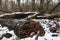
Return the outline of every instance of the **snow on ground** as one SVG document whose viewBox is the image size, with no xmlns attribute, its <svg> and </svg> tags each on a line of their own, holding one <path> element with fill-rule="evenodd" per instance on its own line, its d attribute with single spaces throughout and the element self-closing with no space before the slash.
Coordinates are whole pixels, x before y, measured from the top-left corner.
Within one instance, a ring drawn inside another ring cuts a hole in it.
<svg viewBox="0 0 60 40">
<path fill-rule="evenodd" d="M 6 27 L 2 27 L 0 23 L 0 38 L 3 34 L 8 33 L 12 34 L 12 37 L 9 38 L 3 37 L 2 40 L 15 40 L 16 36 L 17 37 L 12 29 L 10 32 L 9 29 Z"/>
<path fill-rule="evenodd" d="M 41 37 L 39 36 L 38 40 L 60 40 L 60 35 L 59 37 L 60 32 L 59 34 L 57 33 L 51 33 L 48 27 L 50 26 L 48 24 L 52 25 L 53 28 L 54 26 L 55 28 L 56 24 L 55 25 L 53 20 L 44 19 L 40 19 L 36 20 L 34 18 L 34 21 L 39 21 L 43 27 L 44 28 L 46 29 L 44 29 L 46 33 L 45 32 L 45 36 Z M 35 40 L 36 35 L 31 38 L 30 37 L 28 38 L 20 39 L 23 40 Z M 52 34 L 58 34 L 58 36 L 56 37 L 52 37 Z M 60 23 L 59 21 L 58 23 Z"/>
<path fill-rule="evenodd" d="M 56 25 L 53 20 L 43 19 L 36 19 L 38 20 L 32 19 L 35 21 L 36 21 L 40 22 L 43 27 L 44 28 L 46 29 L 44 29 L 46 33 L 45 32 L 45 36 L 41 37 L 39 35 L 38 40 L 60 40 L 60 32 L 59 34 L 57 33 L 51 33 L 49 29 L 49 24 L 53 26 L 51 27 L 55 27 Z M 3 27 L 3 29 L 1 24 L 0 27 L 0 37 L 5 33 L 11 33 L 13 36 L 9 38 L 4 37 L 2 40 L 15 40 L 16 39 L 16 35 L 15 35 L 13 30 L 9 31 L 10 30 L 6 27 Z M 22 39 L 20 40 L 35 40 L 36 35 L 35 34 L 32 38 L 30 37 Z M 53 36 L 52 38 L 52 34 L 58 34 L 57 38 L 56 35 L 54 38 Z M 60 22 L 58 22 L 59 23 L 60 25 Z"/>
</svg>

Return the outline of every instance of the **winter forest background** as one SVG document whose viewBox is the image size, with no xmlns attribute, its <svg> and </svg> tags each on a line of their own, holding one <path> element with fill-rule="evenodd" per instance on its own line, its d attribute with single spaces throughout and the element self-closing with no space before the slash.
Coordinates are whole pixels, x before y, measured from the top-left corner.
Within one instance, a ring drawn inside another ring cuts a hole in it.
<svg viewBox="0 0 60 40">
<path fill-rule="evenodd" d="M 0 40 L 60 40 L 60 0 L 0 0 Z"/>
<path fill-rule="evenodd" d="M 59 3 L 60 0 L 0 0 L 0 12 L 30 12 L 34 11 L 32 12 L 36 11 L 39 12 L 44 10 L 45 12 L 50 10 Z M 59 9 L 60 8 L 56 9 L 59 10 Z"/>
</svg>

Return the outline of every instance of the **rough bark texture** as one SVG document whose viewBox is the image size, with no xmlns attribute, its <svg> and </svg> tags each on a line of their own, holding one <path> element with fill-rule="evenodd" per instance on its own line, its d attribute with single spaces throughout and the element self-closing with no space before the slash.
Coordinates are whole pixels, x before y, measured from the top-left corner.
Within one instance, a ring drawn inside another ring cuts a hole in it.
<svg viewBox="0 0 60 40">
<path fill-rule="evenodd" d="M 18 32 L 20 36 L 20 38 L 32 37 L 33 35 L 37 34 L 37 31 L 39 31 L 39 36 L 44 36 L 45 32 L 43 28 L 40 24 L 39 22 L 31 21 L 31 20 L 27 22 L 22 26 L 21 25 L 20 29 L 17 29 L 21 31 L 18 31 Z M 33 31 L 34 34 L 30 35 Z"/>
<path fill-rule="evenodd" d="M 1 25 L 6 26 L 7 26 L 9 30 L 14 30 L 15 34 L 21 39 L 23 38 L 32 37 L 37 34 L 38 30 L 39 32 L 39 36 L 44 36 L 45 32 L 43 28 L 40 24 L 39 22 L 34 22 L 36 21 L 30 20 L 31 19 L 24 21 L 26 22 L 20 21 L 20 22 L 19 26 L 15 25 L 17 24 L 11 20 L 2 20 L 1 18 L 0 23 Z M 33 34 L 32 35 L 32 33 L 33 33 Z"/>
</svg>

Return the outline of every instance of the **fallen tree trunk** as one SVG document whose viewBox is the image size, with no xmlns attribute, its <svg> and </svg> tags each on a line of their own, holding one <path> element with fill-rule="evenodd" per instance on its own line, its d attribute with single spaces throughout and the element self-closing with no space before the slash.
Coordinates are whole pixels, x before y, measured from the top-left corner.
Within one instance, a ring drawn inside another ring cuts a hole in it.
<svg viewBox="0 0 60 40">
<path fill-rule="evenodd" d="M 18 29 L 19 31 L 16 31 L 16 35 L 18 35 L 22 39 L 22 38 L 33 37 L 34 35 L 36 35 L 39 30 L 39 36 L 44 36 L 45 35 L 45 32 L 44 29 L 39 22 L 35 22 L 36 21 L 30 20 L 26 22 L 24 25 L 18 27 L 20 27 L 20 29 Z M 17 33 L 19 33 L 17 34 Z M 33 33 L 33 34 L 32 33 Z M 19 35 L 18 34 L 19 34 Z"/>
<path fill-rule="evenodd" d="M 42 16 L 40 15 L 38 16 L 39 12 L 34 13 L 33 15 L 30 15 L 30 14 L 14 14 L 13 12 L 12 14 L 4 14 L 4 15 L 0 15 L 0 19 L 21 19 L 22 18 L 22 19 L 28 19 L 31 18 L 31 19 L 54 19 L 54 18 L 60 18 L 60 13 L 55 13 L 55 14 L 48 14 L 48 15 L 47 14 L 45 16 L 44 15 Z M 18 16 L 19 15 L 19 16 Z M 46 16 L 47 15 L 47 16 Z"/>
<path fill-rule="evenodd" d="M 36 16 L 32 18 L 34 19 L 49 19 L 60 18 L 60 14 L 56 14 L 58 13 L 54 14 L 49 14 L 46 16 Z"/>
<path fill-rule="evenodd" d="M 13 22 L 13 20 L 8 19 L 10 20 L 4 19 L 6 20 L 0 19 L 0 24 L 4 26 L 8 27 L 9 30 L 14 30 L 14 32 L 20 39 L 30 37 L 32 37 L 37 34 L 38 30 L 39 31 L 39 35 L 37 36 L 44 36 L 45 34 L 44 28 L 42 27 L 40 23 L 32 20 L 20 21 L 19 26 L 16 25 L 19 21 L 17 23 Z"/>
</svg>

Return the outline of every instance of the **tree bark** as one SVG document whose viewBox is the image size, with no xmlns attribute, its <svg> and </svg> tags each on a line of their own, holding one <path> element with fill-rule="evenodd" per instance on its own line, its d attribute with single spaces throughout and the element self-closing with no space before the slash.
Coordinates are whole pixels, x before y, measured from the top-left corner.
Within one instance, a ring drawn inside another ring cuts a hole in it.
<svg viewBox="0 0 60 40">
<path fill-rule="evenodd" d="M 20 4 L 20 1 L 22 0 L 17 0 L 18 6 L 18 11 L 22 12 L 20 11 L 22 11 Z"/>
<path fill-rule="evenodd" d="M 5 0 L 5 10 L 8 10 L 8 0 Z"/>
<path fill-rule="evenodd" d="M 2 5 L 2 0 L 0 0 L 0 7 L 2 6 L 1 3 Z"/>
<path fill-rule="evenodd" d="M 44 0 L 40 0 L 40 3 L 39 12 L 42 12 L 43 8 Z"/>
<path fill-rule="evenodd" d="M 35 0 L 32 0 L 32 4 L 31 8 L 32 6 L 31 10 L 34 11 L 35 11 Z"/>
</svg>

